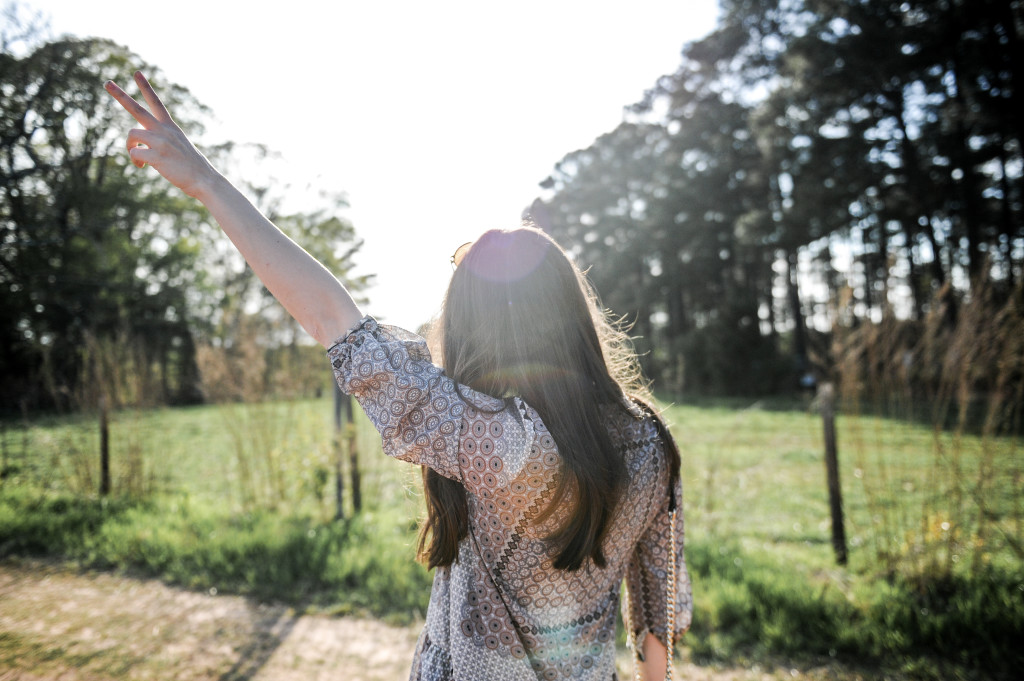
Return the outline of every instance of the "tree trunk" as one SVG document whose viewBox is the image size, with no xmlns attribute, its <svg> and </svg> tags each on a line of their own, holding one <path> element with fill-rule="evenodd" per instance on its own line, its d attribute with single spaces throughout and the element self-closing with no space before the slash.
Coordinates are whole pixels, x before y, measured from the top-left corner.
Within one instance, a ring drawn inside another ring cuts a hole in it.
<svg viewBox="0 0 1024 681">
<path fill-rule="evenodd" d="M 912 309 L 911 314 L 911 318 L 916 321 L 923 318 L 924 294 L 922 290 L 920 279 L 913 252 L 913 244 L 908 244 L 905 249 L 908 266 L 908 281 L 911 297 Z"/>
<path fill-rule="evenodd" d="M 794 357 L 798 370 L 801 374 L 807 370 L 809 365 L 808 354 L 807 331 L 800 298 L 797 274 L 798 266 L 797 251 L 786 252 L 787 276 L 787 300 L 794 325 L 793 331 L 794 335 Z"/>
<path fill-rule="evenodd" d="M 1012 189 L 1007 178 L 1007 162 L 1004 142 L 999 147 L 1000 175 L 1001 173 L 1000 186 L 1002 197 L 1000 204 L 1000 231 L 1002 239 L 1001 248 L 1002 255 L 1006 268 L 1007 283 L 1010 290 L 1015 289 L 1015 279 L 1013 251 L 1014 231 Z"/>
<path fill-rule="evenodd" d="M 1012 104 L 1006 109 L 1010 112 L 1016 111 L 1019 115 L 1009 115 L 1006 122 L 1012 125 L 1019 149 L 1024 147 L 1024 117 L 1020 116 L 1019 112 L 1024 111 L 1024 70 L 1021 66 L 1024 62 L 1024 42 L 1020 33 L 1022 24 L 1014 15 L 1011 1 L 1007 0 L 990 4 L 999 15 L 994 18 L 1003 28 L 1003 34 L 1006 40 L 1005 50 L 1007 57 L 1004 63 L 1015 66 L 1009 69 L 1009 82 L 1004 84 L 1011 94 L 1010 100 Z"/>
<path fill-rule="evenodd" d="M 955 41 L 952 46 L 951 63 L 949 67 L 954 83 L 955 138 L 951 144 L 951 153 L 954 169 L 959 169 L 962 174 L 959 184 L 959 195 L 961 202 L 960 221 L 963 226 L 963 236 L 967 242 L 968 275 L 972 288 L 981 271 L 980 229 L 979 222 L 982 218 L 977 193 L 978 184 L 969 143 L 970 131 L 967 119 L 970 106 L 964 95 L 960 59 Z"/>
<path fill-rule="evenodd" d="M 868 245 L 869 239 L 866 235 L 865 230 L 861 230 L 861 262 L 864 274 L 864 293 L 863 298 L 866 310 L 865 318 L 870 319 L 872 310 L 875 305 L 874 282 L 875 269 L 872 256 L 868 250 Z"/>
<path fill-rule="evenodd" d="M 941 289 L 944 286 L 947 279 L 947 269 L 943 264 L 943 246 L 938 243 L 935 221 L 930 216 L 928 219 L 928 228 L 925 233 L 933 253 L 932 259 L 930 267 L 932 275 L 936 283 L 935 290 Z"/>
<path fill-rule="evenodd" d="M 911 204 L 905 215 L 899 220 L 907 243 L 907 256 L 910 269 L 910 286 L 913 297 L 913 305 L 912 318 L 916 320 L 922 318 L 922 310 L 926 297 L 923 291 L 914 259 L 913 248 L 924 221 L 930 223 L 929 202 L 925 195 L 925 188 L 928 184 L 923 176 L 917 149 L 910 139 L 905 119 L 906 113 L 902 93 L 892 95 L 892 100 L 897 104 L 898 110 L 897 120 L 901 131 L 900 141 L 906 177 L 907 190 L 911 198 Z M 933 249 L 932 273 L 939 287 L 945 280 L 934 234 L 927 234 Z"/>
</svg>

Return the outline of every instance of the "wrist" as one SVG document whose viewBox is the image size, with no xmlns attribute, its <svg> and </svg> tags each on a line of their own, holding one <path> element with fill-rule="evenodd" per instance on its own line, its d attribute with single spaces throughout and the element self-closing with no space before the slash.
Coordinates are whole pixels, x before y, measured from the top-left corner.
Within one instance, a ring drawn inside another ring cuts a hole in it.
<svg viewBox="0 0 1024 681">
<path fill-rule="evenodd" d="M 232 186 L 225 177 L 214 168 L 207 163 L 207 166 L 202 173 L 198 173 L 190 187 L 185 191 L 188 195 L 198 200 L 209 208 L 209 202 L 213 200 L 224 192 L 224 190 Z"/>
</svg>

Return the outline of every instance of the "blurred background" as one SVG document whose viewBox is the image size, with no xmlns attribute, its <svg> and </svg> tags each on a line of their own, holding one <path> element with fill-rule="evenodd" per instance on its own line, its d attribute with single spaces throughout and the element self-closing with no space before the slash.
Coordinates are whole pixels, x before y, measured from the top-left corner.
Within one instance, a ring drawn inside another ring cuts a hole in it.
<svg viewBox="0 0 1024 681">
<path fill-rule="evenodd" d="M 423 615 L 431 576 L 412 560 L 421 501 L 416 472 L 382 458 L 373 431 L 335 390 L 324 356 L 243 265 L 203 208 L 128 160 L 123 141 L 133 122 L 101 88 L 106 79 L 128 85 L 135 69 L 145 70 L 183 128 L 265 213 L 352 288 L 376 317 L 416 330 L 434 317 L 451 271 L 447 256 L 486 229 L 532 220 L 550 233 L 586 268 L 605 305 L 627 324 L 684 451 L 685 508 L 697 612 L 679 653 L 690 675 L 732 668 L 751 674 L 828 678 L 1012 678 L 1024 660 L 1024 462 L 1019 448 L 1024 387 L 1024 101 L 1024 3 L 1013 0 L 736 0 L 616 4 L 527 3 L 501 8 L 472 3 L 298 3 L 243 12 L 211 3 L 183 2 L 170 11 L 111 1 L 6 3 L 0 16 L 0 575 L 16 586 L 43 570 L 99 570 L 287 606 L 297 613 L 351 614 L 412 629 Z M 89 642 L 84 619 L 57 632 L 25 604 L 0 606 L 0 668 L 136 678 L 181 672 L 171 660 Z M 263 666 L 240 667 L 228 653 L 202 677 L 256 678 Z M 289 635 L 271 627 L 258 635 L 278 643 Z"/>
</svg>

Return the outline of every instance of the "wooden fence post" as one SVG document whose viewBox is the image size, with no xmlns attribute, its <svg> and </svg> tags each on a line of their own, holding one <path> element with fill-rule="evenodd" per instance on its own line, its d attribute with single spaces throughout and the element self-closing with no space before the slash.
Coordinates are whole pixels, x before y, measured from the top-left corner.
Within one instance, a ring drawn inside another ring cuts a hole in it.
<svg viewBox="0 0 1024 681">
<path fill-rule="evenodd" d="M 835 391 L 832 383 L 821 383 L 818 395 L 818 401 L 821 411 L 824 429 L 825 460 L 832 529 L 832 542 L 838 565 L 847 564 L 847 551 L 838 465 L 836 433 L 835 428 Z"/>
<path fill-rule="evenodd" d="M 111 490 L 109 446 L 109 430 L 107 401 L 105 396 L 101 396 L 99 401 L 100 411 L 100 475 L 101 475 L 99 492 L 101 496 L 108 496 Z"/>
<path fill-rule="evenodd" d="M 334 388 L 334 423 L 335 427 L 334 440 L 335 466 L 335 499 L 336 505 L 335 520 L 344 519 L 343 493 L 344 483 L 342 464 L 342 420 L 341 416 L 342 400 L 348 397 L 342 393 L 339 386 L 335 383 Z"/>
<path fill-rule="evenodd" d="M 354 513 L 361 513 L 361 477 L 358 459 L 359 458 L 356 435 L 355 417 L 353 404 L 355 400 L 349 395 L 345 395 L 345 401 L 347 441 L 349 456 L 352 501 Z"/>
<path fill-rule="evenodd" d="M 2 484 L 9 472 L 6 432 L 6 422 L 0 419 L 0 484 Z"/>
</svg>

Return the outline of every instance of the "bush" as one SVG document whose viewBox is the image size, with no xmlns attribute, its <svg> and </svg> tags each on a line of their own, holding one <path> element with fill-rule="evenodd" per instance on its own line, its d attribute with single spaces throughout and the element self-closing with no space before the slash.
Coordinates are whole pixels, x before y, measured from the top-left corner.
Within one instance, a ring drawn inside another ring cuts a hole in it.
<svg viewBox="0 0 1024 681">
<path fill-rule="evenodd" d="M 854 593 L 843 594 L 830 579 L 795 579 L 792 567 L 762 555 L 753 555 L 733 544 L 690 543 L 687 554 L 695 596 L 693 627 L 686 640 L 698 660 L 728 660 L 744 655 L 785 655 L 792 658 L 837 657 L 860 663 L 867 661 L 882 668 L 914 666 L 927 658 L 1008 678 L 1024 664 L 1024 653 L 1018 643 L 1024 639 L 1024 573 L 1014 574 L 992 569 L 976 575 L 935 580 L 881 579 L 861 581 Z"/>
<path fill-rule="evenodd" d="M 150 505 L 131 505 L 61 497 L 45 500 L 5 492 L 0 497 L 0 555 L 58 556 L 75 561 L 85 567 L 114 568 L 155 577 L 190 588 L 251 595 L 264 600 L 282 601 L 301 607 L 316 606 L 338 612 L 363 612 L 397 621 L 409 621 L 425 612 L 430 586 L 430 574 L 413 560 L 410 529 L 395 518 L 382 516 L 327 523 L 268 512 L 229 516 L 170 511 Z"/>
</svg>

